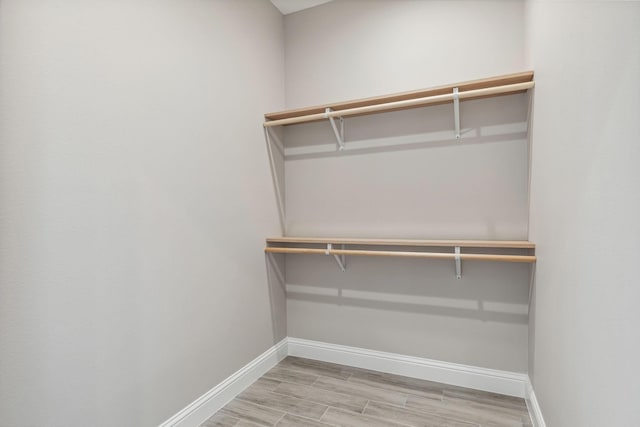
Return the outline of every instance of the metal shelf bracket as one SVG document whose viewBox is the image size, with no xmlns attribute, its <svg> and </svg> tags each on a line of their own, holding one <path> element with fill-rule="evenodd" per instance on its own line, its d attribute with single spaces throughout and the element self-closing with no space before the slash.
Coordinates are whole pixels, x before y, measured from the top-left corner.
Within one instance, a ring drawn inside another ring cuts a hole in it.
<svg viewBox="0 0 640 427">
<path fill-rule="evenodd" d="M 345 255 L 341 255 L 333 254 L 330 252 L 334 249 L 333 248 L 331 243 L 327 243 L 327 248 L 325 252 L 326 255 L 333 255 L 342 272 L 346 272 L 346 257 Z M 344 250 L 344 245 L 342 245 L 342 249 Z"/>
<path fill-rule="evenodd" d="M 269 161 L 272 178 L 278 204 L 278 210 L 281 228 L 284 235 L 286 228 L 286 220 L 285 216 L 286 214 L 283 194 L 280 188 L 278 176 L 272 145 L 276 146 L 284 158 L 284 147 L 282 143 L 278 138 L 276 134 L 272 132 L 270 128 L 264 127 L 265 140 Z"/>
<path fill-rule="evenodd" d="M 461 137 L 460 128 L 460 124 L 459 101 L 459 92 L 457 87 L 453 88 L 453 99 L 454 113 L 454 117 L 455 133 L 456 139 L 460 139 Z"/>
<path fill-rule="evenodd" d="M 455 246 L 455 261 L 456 277 L 459 281 L 461 278 L 461 259 L 460 255 L 461 251 L 459 246 Z"/>
<path fill-rule="evenodd" d="M 333 111 L 331 108 L 325 108 L 325 118 L 328 118 L 329 120 L 337 140 L 339 150 L 345 150 L 344 139 L 344 118 L 339 116 L 340 128 L 339 130 L 337 126 L 335 120 L 333 116 L 329 116 L 328 114 Z"/>
</svg>

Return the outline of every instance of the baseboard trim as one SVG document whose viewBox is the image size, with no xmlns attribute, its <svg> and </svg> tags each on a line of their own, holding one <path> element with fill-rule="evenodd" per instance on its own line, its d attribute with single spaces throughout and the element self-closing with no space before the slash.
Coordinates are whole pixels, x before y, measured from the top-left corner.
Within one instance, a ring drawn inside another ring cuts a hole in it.
<svg viewBox="0 0 640 427">
<path fill-rule="evenodd" d="M 159 427 L 197 427 L 213 414 L 223 407 L 240 393 L 288 355 L 287 337 L 285 338 L 226 379 L 160 425 Z"/>
<path fill-rule="evenodd" d="M 320 342 L 288 337 L 288 351 L 289 355 L 329 362 L 416 378 L 523 398 L 526 397 L 528 374 L 483 368 L 416 357 Z"/>
<path fill-rule="evenodd" d="M 197 427 L 288 355 L 306 358 L 405 376 L 496 393 L 525 398 L 534 427 L 546 427 L 534 392 L 527 374 L 491 369 L 459 364 L 334 344 L 288 337 L 278 343 L 190 404 L 158 427 Z"/>
<path fill-rule="evenodd" d="M 531 383 L 532 382 L 528 381 L 527 388 L 527 396 L 525 400 L 527 405 L 527 408 L 529 412 L 533 426 L 534 427 L 546 427 L 541 410 Z"/>
</svg>

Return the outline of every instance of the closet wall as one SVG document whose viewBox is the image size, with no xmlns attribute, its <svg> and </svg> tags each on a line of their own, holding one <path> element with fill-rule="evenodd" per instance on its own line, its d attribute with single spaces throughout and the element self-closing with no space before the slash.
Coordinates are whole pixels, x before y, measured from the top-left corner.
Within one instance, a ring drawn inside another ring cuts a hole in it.
<svg viewBox="0 0 640 427">
<path fill-rule="evenodd" d="M 279 233 L 279 222 L 261 126 L 263 112 L 284 108 L 283 16 L 266 0 L 201 1 L 1 0 L 0 9 L 0 426 L 154 426 L 164 421 L 286 336 L 283 290 L 267 287 L 263 237 Z"/>
<path fill-rule="evenodd" d="M 462 103 L 463 140 L 457 143 L 453 135 L 453 113 L 451 104 L 373 116 L 345 119 L 346 146 L 358 139 L 361 149 L 336 153 L 333 132 L 327 122 L 286 127 L 283 138 L 291 149 L 285 166 L 287 235 L 301 236 L 493 239 L 528 239 L 528 145 L 526 133 L 528 95 L 522 94 Z M 286 264 L 288 332 L 290 336 L 524 373 L 527 368 L 527 310 L 530 266 L 521 264 L 463 262 L 463 280 L 455 280 L 453 262 L 349 257 L 346 273 L 341 272 L 331 257 L 288 255 Z M 289 108 L 409 90 L 525 70 L 524 2 L 338 1 L 285 17 L 286 65 L 286 101 Z M 425 143 L 396 144 L 397 136 L 423 133 Z M 390 140 L 371 141 L 382 136 Z"/>
<path fill-rule="evenodd" d="M 548 426 L 623 426 L 640 425 L 640 413 L 637 402 L 640 391 L 637 368 L 640 357 L 640 288 L 635 267 L 640 256 L 640 169 L 637 164 L 640 157 L 638 113 L 640 109 L 640 2 L 552 2 L 530 1 L 527 9 L 531 60 L 536 76 L 532 166 L 531 237 L 537 244 L 536 284 L 531 322 L 531 349 L 529 373 Z"/>
</svg>

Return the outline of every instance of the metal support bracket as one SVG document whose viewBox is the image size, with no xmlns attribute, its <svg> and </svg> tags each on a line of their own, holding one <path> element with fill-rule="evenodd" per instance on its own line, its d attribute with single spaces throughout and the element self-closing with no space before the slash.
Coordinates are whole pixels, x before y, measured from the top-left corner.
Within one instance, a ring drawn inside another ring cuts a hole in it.
<svg viewBox="0 0 640 427">
<path fill-rule="evenodd" d="M 280 150 L 283 157 L 284 157 L 284 147 L 278 139 L 275 134 L 271 132 L 270 128 L 264 127 L 265 142 L 266 144 L 269 160 L 272 178 L 278 205 L 277 204 L 282 233 L 286 234 L 286 213 L 284 203 L 284 198 L 279 185 L 279 177 L 277 171 L 274 154 L 272 148 L 272 143 Z"/>
<path fill-rule="evenodd" d="M 331 253 L 331 252 L 333 248 L 331 243 L 327 243 L 327 248 L 325 252 L 326 255 L 333 255 L 333 256 L 338 264 L 342 272 L 346 272 L 346 259 L 345 255 L 341 255 L 341 256 L 334 254 Z M 342 245 L 342 249 L 344 249 L 344 245 Z"/>
<path fill-rule="evenodd" d="M 457 87 L 453 88 L 453 95 L 454 115 L 454 119 L 455 131 L 456 139 L 460 139 L 461 137 L 460 128 L 460 124 L 459 101 L 459 92 Z"/>
<path fill-rule="evenodd" d="M 278 149 L 282 156 L 286 155 L 285 154 L 285 150 L 283 142 L 280 139 L 275 131 L 270 127 L 264 127 L 265 131 L 267 135 L 264 137 L 269 141 L 267 142 L 272 142 L 274 146 Z"/>
<path fill-rule="evenodd" d="M 333 111 L 331 108 L 325 108 L 325 118 L 328 118 L 329 120 L 337 140 L 339 150 L 345 150 L 344 139 L 344 118 L 339 116 L 340 128 L 339 130 L 337 126 L 335 120 L 333 116 L 329 116 L 328 114 Z"/>
<path fill-rule="evenodd" d="M 461 251 L 460 252 L 460 247 L 456 246 L 455 249 L 455 261 L 456 277 L 459 281 L 461 278 L 461 259 L 460 255 Z"/>
</svg>

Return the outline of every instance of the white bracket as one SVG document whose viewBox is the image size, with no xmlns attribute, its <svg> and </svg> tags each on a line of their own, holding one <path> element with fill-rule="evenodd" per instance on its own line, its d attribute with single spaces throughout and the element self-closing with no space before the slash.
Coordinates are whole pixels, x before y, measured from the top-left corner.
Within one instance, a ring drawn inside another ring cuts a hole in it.
<svg viewBox="0 0 640 427">
<path fill-rule="evenodd" d="M 339 150 L 345 150 L 344 139 L 344 121 L 343 117 L 339 117 L 340 125 L 339 131 L 333 116 L 329 116 L 328 114 L 333 111 L 331 108 L 326 108 L 324 116 L 329 119 L 331 125 L 337 140 Z"/>
<path fill-rule="evenodd" d="M 456 246 L 455 249 L 455 261 L 456 277 L 459 281 L 461 278 L 461 266 L 460 247 Z"/>
<path fill-rule="evenodd" d="M 273 127 L 265 127 L 265 132 L 268 134 L 264 137 L 267 139 L 267 143 L 272 142 L 283 156 L 284 156 L 285 150 L 283 142 L 280 139 L 277 134 L 272 128 Z"/>
<path fill-rule="evenodd" d="M 283 147 L 274 132 L 272 134 L 270 128 L 265 127 L 264 129 L 265 139 L 269 160 L 272 178 L 273 183 L 278 204 L 278 210 L 281 228 L 284 235 L 286 228 L 286 219 L 285 217 L 286 213 L 284 203 L 283 193 L 281 191 L 279 183 L 279 178 L 276 167 L 274 155 L 272 148 L 272 143 L 281 150 L 282 157 L 284 154 L 284 145 Z"/>
<path fill-rule="evenodd" d="M 460 129 L 460 124 L 459 101 L 459 92 L 457 87 L 453 88 L 453 95 L 454 115 L 454 119 L 455 131 L 456 139 L 460 139 L 461 138 Z"/>
<path fill-rule="evenodd" d="M 333 248 L 331 243 L 327 243 L 327 248 L 325 252 L 326 255 L 333 255 L 340 268 L 342 272 L 346 272 L 346 259 L 345 255 L 337 256 L 339 255 L 333 254 L 331 252 Z M 342 245 L 342 249 L 344 249 L 344 245 Z"/>
</svg>

